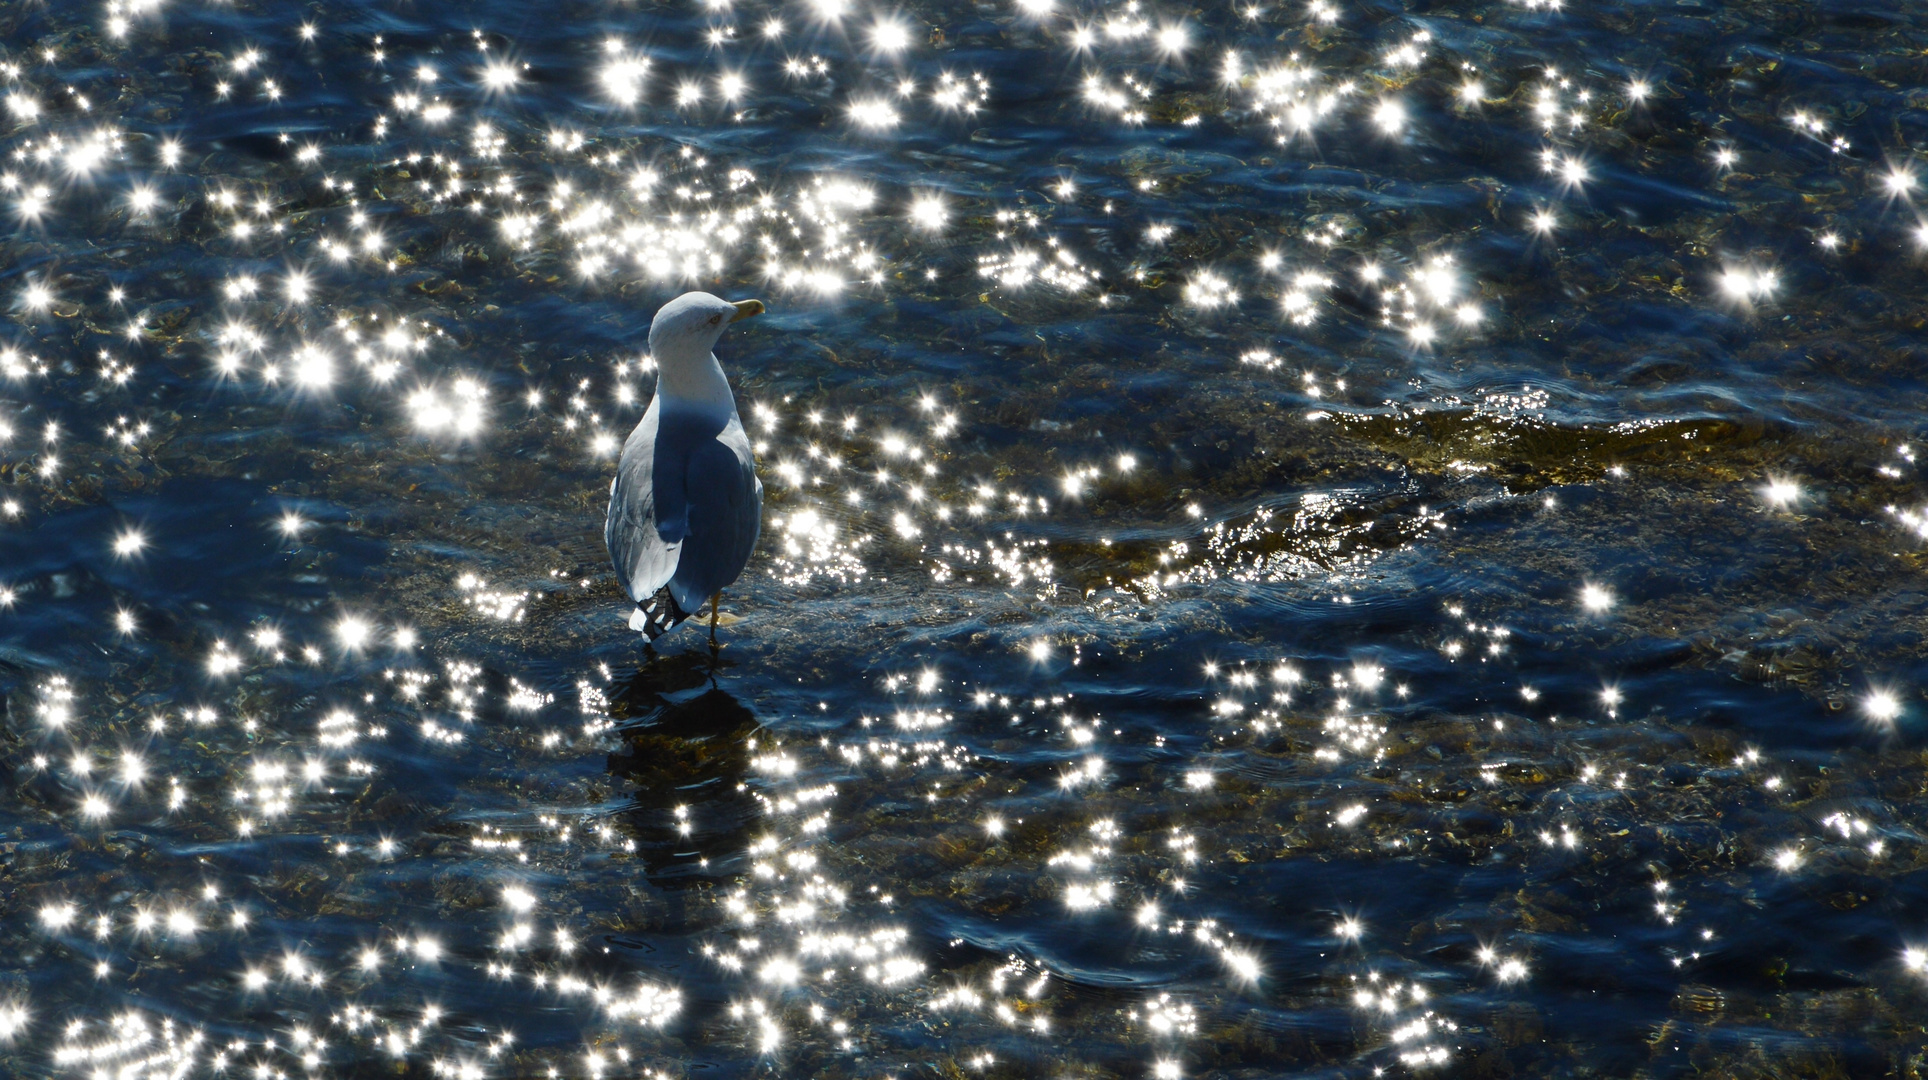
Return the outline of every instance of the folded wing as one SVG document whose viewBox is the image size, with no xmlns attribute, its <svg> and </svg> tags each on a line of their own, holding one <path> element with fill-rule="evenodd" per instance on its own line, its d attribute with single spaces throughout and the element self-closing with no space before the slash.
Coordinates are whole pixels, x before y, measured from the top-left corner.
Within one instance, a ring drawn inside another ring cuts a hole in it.
<svg viewBox="0 0 1928 1080">
<path fill-rule="evenodd" d="M 689 455 L 686 488 L 688 500 L 688 538 L 683 544 L 678 565 L 669 585 L 680 606 L 691 611 L 737 579 L 754 549 L 760 530 L 762 486 L 756 475 L 751 447 L 739 419 L 733 416 L 721 431 L 697 445 Z"/>
<path fill-rule="evenodd" d="M 647 601 L 674 576 L 683 546 L 682 539 L 665 540 L 658 519 L 657 436 L 660 419 L 658 404 L 654 401 L 625 443 L 611 490 L 611 500 L 605 527 L 605 539 L 624 592 L 640 604 Z M 673 476 L 680 482 L 683 470 L 678 469 Z"/>
</svg>

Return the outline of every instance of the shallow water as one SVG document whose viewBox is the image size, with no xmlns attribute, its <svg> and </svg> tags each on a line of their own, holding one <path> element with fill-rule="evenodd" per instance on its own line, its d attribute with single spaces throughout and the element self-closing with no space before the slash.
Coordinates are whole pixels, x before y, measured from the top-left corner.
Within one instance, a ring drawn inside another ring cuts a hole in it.
<svg viewBox="0 0 1928 1080">
<path fill-rule="evenodd" d="M 1926 948 L 1921 437 L 1925 15 L 1876 4 L 1337 3 L 1201 9 L 1136 4 L 248 4 L 116 0 L 0 8 L 0 198 L 9 214 L 0 379 L 0 663 L 9 798 L 0 814 L 0 1056 L 17 1075 L 852 1076 L 1881 1075 L 1919 1068 Z M 720 345 L 765 473 L 765 533 L 712 651 L 694 626 L 642 649 L 600 541 L 614 452 L 652 392 L 643 334 L 657 305 L 690 287 L 770 306 Z"/>
</svg>

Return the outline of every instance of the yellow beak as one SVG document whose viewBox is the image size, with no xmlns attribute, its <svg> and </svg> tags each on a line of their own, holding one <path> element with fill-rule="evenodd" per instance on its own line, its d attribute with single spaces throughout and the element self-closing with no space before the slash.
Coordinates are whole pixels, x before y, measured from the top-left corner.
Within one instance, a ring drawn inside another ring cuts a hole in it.
<svg viewBox="0 0 1928 1080">
<path fill-rule="evenodd" d="M 728 321 L 733 323 L 747 318 L 751 318 L 762 314 L 766 309 L 760 300 L 752 299 L 733 302 L 736 312 Z"/>
</svg>

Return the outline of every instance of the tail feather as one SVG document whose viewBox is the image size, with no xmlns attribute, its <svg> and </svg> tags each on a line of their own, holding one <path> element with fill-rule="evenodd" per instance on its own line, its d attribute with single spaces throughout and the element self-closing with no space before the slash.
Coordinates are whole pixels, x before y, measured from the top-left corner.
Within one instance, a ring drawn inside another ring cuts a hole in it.
<svg viewBox="0 0 1928 1080">
<path fill-rule="evenodd" d="M 674 629 L 692 616 L 680 608 L 668 589 L 664 588 L 632 611 L 629 620 L 630 628 L 644 634 L 650 643 Z"/>
</svg>

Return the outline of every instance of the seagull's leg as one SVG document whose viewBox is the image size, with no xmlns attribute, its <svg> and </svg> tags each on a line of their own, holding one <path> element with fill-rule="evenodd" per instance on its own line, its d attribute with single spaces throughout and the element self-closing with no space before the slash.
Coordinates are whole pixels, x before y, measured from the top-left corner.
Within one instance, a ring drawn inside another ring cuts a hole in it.
<svg viewBox="0 0 1928 1080">
<path fill-rule="evenodd" d="M 716 633 L 718 618 L 718 605 L 720 601 L 720 590 L 712 595 L 710 623 L 710 639 L 713 646 L 716 642 Z"/>
</svg>

